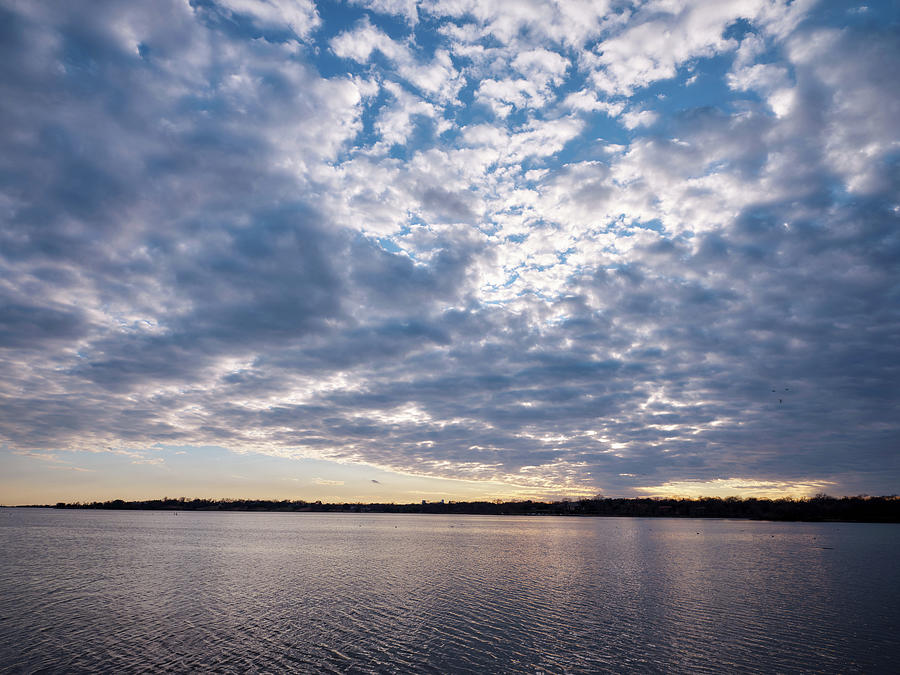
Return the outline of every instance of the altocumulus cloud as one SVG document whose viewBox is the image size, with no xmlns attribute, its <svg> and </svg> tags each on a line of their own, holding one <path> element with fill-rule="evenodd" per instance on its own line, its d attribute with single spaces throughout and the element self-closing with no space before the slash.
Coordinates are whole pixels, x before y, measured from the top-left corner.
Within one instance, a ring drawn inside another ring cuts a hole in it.
<svg viewBox="0 0 900 675">
<path fill-rule="evenodd" d="M 357 463 L 408 474 L 506 483 L 535 494 L 644 494 L 669 486 L 754 489 L 897 492 L 900 442 L 900 113 L 898 16 L 890 2 L 859 11 L 853 4 L 748 0 L 740 2 L 328 2 L 3 2 L 0 6 L 0 299 L 0 441 L 16 452 L 121 449 L 152 454 L 153 445 L 204 446 Z"/>
</svg>

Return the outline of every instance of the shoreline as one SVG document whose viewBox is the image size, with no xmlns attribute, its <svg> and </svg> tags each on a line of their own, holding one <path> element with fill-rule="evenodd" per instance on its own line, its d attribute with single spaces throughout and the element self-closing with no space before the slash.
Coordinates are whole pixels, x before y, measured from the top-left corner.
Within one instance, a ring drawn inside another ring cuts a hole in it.
<svg viewBox="0 0 900 675">
<path fill-rule="evenodd" d="M 127 501 L 123 500 L 8 506 L 3 508 L 33 508 L 183 512 L 330 513 L 358 514 L 363 513 L 455 515 L 688 518 L 707 518 L 776 521 L 813 522 L 851 522 L 900 523 L 900 496 L 870 497 L 840 497 L 818 496 L 806 499 L 717 498 L 709 497 L 693 499 L 637 498 L 604 498 L 542 502 L 529 500 L 513 502 L 466 502 L 462 501 L 407 503 L 330 503 L 287 500 L 172 498 Z"/>
</svg>

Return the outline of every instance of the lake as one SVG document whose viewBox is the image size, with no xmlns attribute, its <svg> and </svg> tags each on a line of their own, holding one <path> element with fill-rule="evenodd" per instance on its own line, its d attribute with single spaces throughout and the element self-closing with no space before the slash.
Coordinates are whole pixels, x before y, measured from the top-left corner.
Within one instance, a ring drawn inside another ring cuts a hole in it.
<svg viewBox="0 0 900 675">
<path fill-rule="evenodd" d="M 279 513 L 98 511 L 0 508 L 0 672 L 134 672 L 511 673 L 898 672 L 900 668 L 900 524 L 782 523 L 730 520 Z"/>
</svg>

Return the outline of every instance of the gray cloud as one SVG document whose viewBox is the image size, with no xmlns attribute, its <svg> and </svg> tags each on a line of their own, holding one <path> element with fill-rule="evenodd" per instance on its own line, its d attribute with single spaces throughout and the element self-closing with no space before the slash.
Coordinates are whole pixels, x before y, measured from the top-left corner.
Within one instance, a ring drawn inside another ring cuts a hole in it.
<svg viewBox="0 0 900 675">
<path fill-rule="evenodd" d="M 615 147 L 603 145 L 588 162 L 553 159 L 570 134 L 598 148 L 589 126 L 573 123 L 554 137 L 534 134 L 558 119 L 498 120 L 410 148 L 406 165 L 363 140 L 367 84 L 347 76 L 326 78 L 317 71 L 313 52 L 282 35 L 253 39 L 212 11 L 174 3 L 153 12 L 107 4 L 86 15 L 76 7 L 2 9 L 0 121 L 4 128 L 1 182 L 0 438 L 12 447 L 93 449 L 168 443 L 223 446 L 293 456 L 318 456 L 425 475 L 499 480 L 547 491 L 632 493 L 638 487 L 736 477 L 777 481 L 826 480 L 888 493 L 897 480 L 900 268 L 897 93 L 891 78 L 900 53 L 895 33 L 875 27 L 788 26 L 766 56 L 790 66 L 791 80 L 778 91 L 734 70 L 757 89 L 737 89 L 728 105 L 673 110 Z M 385 76 L 427 93 L 425 67 L 408 56 Z M 451 120 L 454 112 L 437 82 L 428 103 Z M 638 87 L 656 75 L 620 70 L 616 82 Z M 313 19 L 292 33 L 309 37 Z"/>
</svg>

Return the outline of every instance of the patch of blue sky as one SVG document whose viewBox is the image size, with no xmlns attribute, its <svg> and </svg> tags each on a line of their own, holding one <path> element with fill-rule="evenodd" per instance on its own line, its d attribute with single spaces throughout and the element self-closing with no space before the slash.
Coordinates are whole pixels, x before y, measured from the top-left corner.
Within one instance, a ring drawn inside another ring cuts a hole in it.
<svg viewBox="0 0 900 675">
<path fill-rule="evenodd" d="M 378 237 L 377 240 L 378 244 L 385 250 L 391 253 L 401 253 L 403 250 L 392 237 Z"/>
<path fill-rule="evenodd" d="M 328 79 L 355 76 L 366 77 L 371 67 L 367 64 L 361 64 L 350 59 L 339 57 L 333 52 L 326 40 L 317 43 L 308 56 L 311 63 L 322 77 Z"/>
<path fill-rule="evenodd" d="M 518 271 L 513 270 L 509 274 L 507 278 L 503 283 L 499 285 L 499 288 L 509 288 L 520 279 L 520 275 Z M 524 265 L 519 265 L 516 270 L 524 268 Z"/>
<path fill-rule="evenodd" d="M 359 21 L 372 16 L 371 12 L 360 6 L 347 3 L 342 0 L 317 0 L 316 9 L 321 22 L 315 34 L 317 41 L 322 42 L 330 39 L 345 31 L 352 29 Z"/>
<path fill-rule="evenodd" d="M 560 165 L 594 161 L 606 163 L 610 159 L 607 151 L 608 145 L 625 145 L 635 135 L 625 128 L 620 121 L 602 112 L 593 112 L 585 115 L 586 124 L 584 130 L 578 136 L 566 143 L 560 151 L 554 155 L 552 163 Z"/>
<path fill-rule="evenodd" d="M 459 129 L 482 124 L 494 124 L 495 116 L 490 106 L 475 99 L 474 94 L 481 82 L 469 79 L 465 85 L 461 88 L 457 98 L 460 104 L 451 109 L 449 119 L 455 123 Z"/>
<path fill-rule="evenodd" d="M 511 110 L 507 116 L 503 119 L 503 126 L 514 129 L 523 128 L 537 120 L 541 120 L 545 119 L 542 109 L 538 106 L 527 104 L 523 106 L 512 104 Z"/>
<path fill-rule="evenodd" d="M 425 115 L 417 114 L 410 117 L 412 129 L 403 143 L 396 143 L 390 146 L 388 154 L 390 158 L 406 161 L 411 159 L 420 149 L 433 147 L 438 140 L 435 125 L 432 119 Z"/>
<path fill-rule="evenodd" d="M 563 149 L 554 156 L 557 163 L 564 164 L 588 161 L 603 160 L 607 155 L 604 149 L 608 144 L 619 145 L 626 144 L 633 134 L 623 126 L 620 120 L 604 111 L 583 111 L 575 114 L 584 121 L 585 126 L 581 134 L 567 143 Z M 601 102 L 608 99 L 596 89 L 583 72 L 569 70 L 569 76 L 563 84 L 556 89 L 556 102 L 538 113 L 537 117 L 544 119 L 557 118 L 570 112 L 561 105 L 569 95 L 585 91 L 595 95 Z"/>
<path fill-rule="evenodd" d="M 379 237 L 375 237 L 375 240 L 382 249 L 390 253 L 400 255 L 407 257 L 415 263 L 419 263 L 419 256 L 414 247 L 408 246 L 404 240 L 412 231 L 412 226 L 420 226 L 427 227 L 427 223 L 417 215 L 411 213 L 407 215 L 408 223 L 399 228 L 396 233 Z"/>
<path fill-rule="evenodd" d="M 577 248 L 571 247 L 565 250 L 557 251 L 556 253 L 559 263 L 566 264 L 570 255 L 577 252 Z"/>
<path fill-rule="evenodd" d="M 817 11 L 808 15 L 807 22 L 814 25 L 844 27 L 851 25 L 874 27 L 888 23 L 892 23 L 896 26 L 898 19 L 898 5 L 896 0 L 876 0 L 864 3 L 848 3 L 844 0 L 820 0 L 816 7 Z"/>
<path fill-rule="evenodd" d="M 475 226 L 479 232 L 487 236 L 495 236 L 502 228 L 502 226 L 490 218 L 485 221 L 479 221 Z"/>
<path fill-rule="evenodd" d="M 688 111 L 706 108 L 714 108 L 727 112 L 731 112 L 736 101 L 759 100 L 759 96 L 752 92 L 732 90 L 727 83 L 727 76 L 733 65 L 734 55 L 730 52 L 704 58 L 682 67 L 675 78 L 658 81 L 639 91 L 630 99 L 633 109 L 645 109 L 658 112 L 663 119 L 670 119 Z"/>
<path fill-rule="evenodd" d="M 647 221 L 637 220 L 633 220 L 630 225 L 630 227 L 640 229 L 651 230 L 662 234 L 665 230 L 663 223 L 658 219 L 645 220 Z"/>
<path fill-rule="evenodd" d="M 378 142 L 381 138 L 375 127 L 379 114 L 383 107 L 389 103 L 392 98 L 391 94 L 383 88 L 379 88 L 377 94 L 369 100 L 365 101 L 361 109 L 360 119 L 361 127 L 359 132 L 353 140 L 353 149 L 366 148 L 371 146 Z"/>
<path fill-rule="evenodd" d="M 439 49 L 446 49 L 448 46 L 445 37 L 439 32 L 440 26 L 449 23 L 445 20 L 436 18 L 426 13 L 420 13 L 418 22 L 414 28 L 413 32 L 414 44 L 420 55 L 431 59 Z"/>
<path fill-rule="evenodd" d="M 391 38 L 396 41 L 404 41 L 414 35 L 413 29 L 402 16 L 376 12 L 369 10 L 364 10 L 367 16 L 372 25 L 376 26 Z"/>
<path fill-rule="evenodd" d="M 750 34 L 756 32 L 751 22 L 744 18 L 739 18 L 726 27 L 721 36 L 726 39 L 732 39 L 739 42 L 744 39 Z"/>
</svg>

